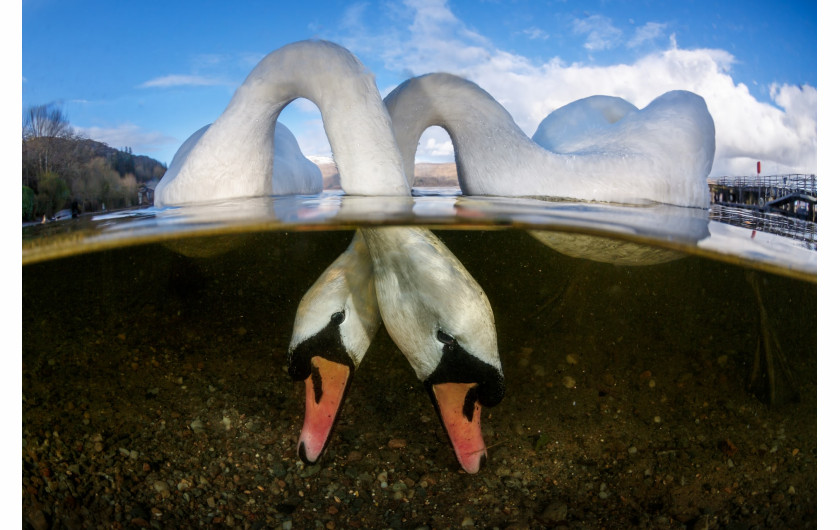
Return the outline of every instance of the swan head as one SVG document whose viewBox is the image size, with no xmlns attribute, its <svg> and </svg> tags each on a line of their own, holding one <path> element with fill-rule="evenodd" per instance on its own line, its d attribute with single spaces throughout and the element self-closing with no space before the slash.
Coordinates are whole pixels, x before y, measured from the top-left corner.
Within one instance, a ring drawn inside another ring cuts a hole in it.
<svg viewBox="0 0 840 530">
<path fill-rule="evenodd" d="M 289 352 L 289 372 L 292 379 L 305 382 L 306 394 L 305 418 L 298 444 L 298 454 L 305 463 L 314 463 L 322 454 L 331 433 L 355 371 L 365 354 L 380 324 L 379 310 L 375 293 L 372 264 L 361 237 L 357 234 L 348 249 L 325 270 L 304 296 L 297 310 Z"/>
<path fill-rule="evenodd" d="M 430 230 L 404 227 L 362 229 L 374 264 L 376 291 L 383 321 L 392 339 L 407 359 L 426 388 L 462 467 L 469 473 L 478 472 L 487 455 L 480 424 L 481 409 L 499 404 L 504 394 L 504 379 L 499 356 L 493 314 L 489 301 L 482 289 L 460 262 Z"/>
</svg>

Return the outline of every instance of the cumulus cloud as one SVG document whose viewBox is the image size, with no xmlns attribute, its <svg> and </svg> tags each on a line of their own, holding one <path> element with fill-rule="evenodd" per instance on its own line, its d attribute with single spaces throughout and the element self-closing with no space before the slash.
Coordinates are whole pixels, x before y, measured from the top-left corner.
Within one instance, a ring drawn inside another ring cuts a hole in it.
<svg viewBox="0 0 840 530">
<path fill-rule="evenodd" d="M 473 30 L 451 12 L 445 0 L 406 0 L 402 5 L 388 4 L 392 18 L 401 22 L 386 30 L 373 30 L 365 27 L 360 16 L 353 16 L 355 26 L 346 34 L 330 36 L 367 60 L 382 61 L 386 68 L 405 77 L 443 71 L 463 76 L 477 83 L 505 106 L 526 134 L 531 135 L 544 117 L 557 108 L 578 99 L 596 94 L 622 97 L 641 109 L 662 93 L 672 90 L 689 90 L 704 97 L 715 122 L 717 151 L 711 176 L 754 173 L 756 160 L 761 160 L 764 166 L 782 171 L 816 173 L 816 88 L 808 86 L 775 85 L 769 88 L 773 103 L 758 101 L 745 84 L 734 82 L 729 72 L 736 58 L 728 52 L 717 49 L 681 49 L 677 44 L 676 35 L 670 35 L 668 48 L 650 53 L 628 64 L 594 65 L 567 62 L 560 56 L 541 62 L 498 48 L 487 38 Z M 585 45 L 591 52 L 618 46 L 634 47 L 661 37 L 667 27 L 663 24 L 652 22 L 641 24 L 634 35 L 624 43 L 620 31 L 605 17 L 594 15 L 572 22 L 576 31 L 585 37 Z M 418 160 L 441 161 L 442 143 L 448 141 L 441 131 L 424 135 L 418 148 Z"/>
<path fill-rule="evenodd" d="M 224 84 L 217 79 L 198 75 L 187 75 L 173 74 L 152 79 L 141 84 L 140 88 L 165 88 L 179 86 L 214 86 Z"/>
</svg>

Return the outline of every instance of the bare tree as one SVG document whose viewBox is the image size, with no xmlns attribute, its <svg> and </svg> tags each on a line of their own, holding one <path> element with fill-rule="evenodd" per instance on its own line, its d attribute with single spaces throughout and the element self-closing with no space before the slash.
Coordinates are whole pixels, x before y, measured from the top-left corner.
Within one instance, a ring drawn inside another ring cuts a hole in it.
<svg viewBox="0 0 840 530">
<path fill-rule="evenodd" d="M 69 138 L 73 137 L 73 130 L 70 124 L 67 116 L 62 108 L 54 103 L 50 103 L 43 105 L 30 106 L 27 111 L 24 117 L 23 130 L 23 137 L 26 139 L 42 137 L 50 137 Z"/>
</svg>

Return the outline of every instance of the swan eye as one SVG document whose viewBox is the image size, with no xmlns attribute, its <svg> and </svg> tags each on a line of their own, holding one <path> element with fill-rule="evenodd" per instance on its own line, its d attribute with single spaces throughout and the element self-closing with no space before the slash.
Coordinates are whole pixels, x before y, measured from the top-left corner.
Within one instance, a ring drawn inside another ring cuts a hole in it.
<svg viewBox="0 0 840 530">
<path fill-rule="evenodd" d="M 444 344 L 444 349 L 448 351 L 453 350 L 456 343 L 456 340 L 450 335 L 440 330 L 437 333 L 437 340 Z"/>
<path fill-rule="evenodd" d="M 337 325 L 342 323 L 345 319 L 345 313 L 344 311 L 340 311 L 332 314 L 330 319 L 332 323 Z"/>
</svg>

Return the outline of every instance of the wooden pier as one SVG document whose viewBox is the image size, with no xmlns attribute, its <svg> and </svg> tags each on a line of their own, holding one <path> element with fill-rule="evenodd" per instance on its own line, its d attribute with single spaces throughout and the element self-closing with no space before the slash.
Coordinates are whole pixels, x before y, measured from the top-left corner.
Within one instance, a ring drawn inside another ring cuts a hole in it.
<svg viewBox="0 0 840 530">
<path fill-rule="evenodd" d="M 767 213 L 776 213 L 817 223 L 817 183 L 815 175 L 789 174 L 785 175 L 723 177 L 709 181 L 712 204 L 758 210 Z"/>
</svg>

